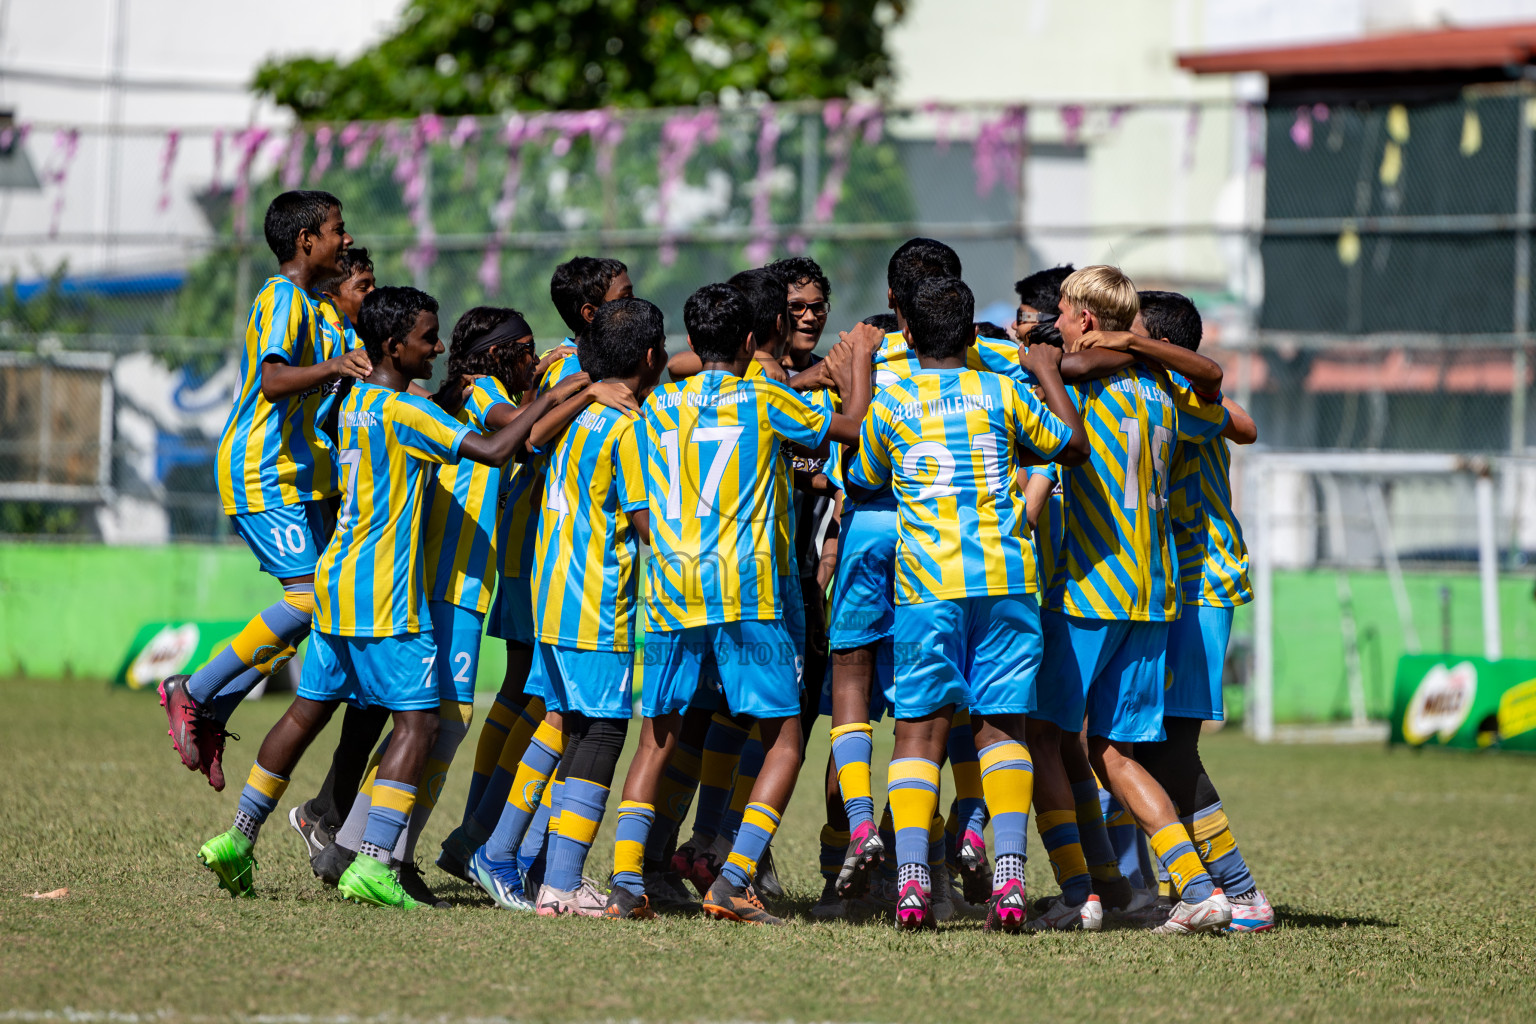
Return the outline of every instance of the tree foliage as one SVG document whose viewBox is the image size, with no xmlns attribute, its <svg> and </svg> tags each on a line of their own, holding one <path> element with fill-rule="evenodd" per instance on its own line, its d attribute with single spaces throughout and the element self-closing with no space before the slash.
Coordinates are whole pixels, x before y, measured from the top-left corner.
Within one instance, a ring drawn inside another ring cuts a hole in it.
<svg viewBox="0 0 1536 1024">
<path fill-rule="evenodd" d="M 672 0 L 412 0 L 393 34 L 349 62 L 306 56 L 269 61 L 258 70 L 253 88 L 306 119 L 387 118 L 431 112 L 447 115 L 498 113 L 515 109 L 582 109 L 603 106 L 662 106 L 710 103 L 732 92 L 781 100 L 827 98 L 885 90 L 893 74 L 884 31 L 902 15 L 904 0 L 742 0 L 738 3 Z"/>
</svg>

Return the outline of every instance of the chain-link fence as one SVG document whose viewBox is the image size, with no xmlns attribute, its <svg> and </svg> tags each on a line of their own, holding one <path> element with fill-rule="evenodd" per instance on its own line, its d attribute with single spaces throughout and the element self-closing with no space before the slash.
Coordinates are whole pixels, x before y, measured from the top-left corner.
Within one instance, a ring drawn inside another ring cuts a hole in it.
<svg viewBox="0 0 1536 1024">
<path fill-rule="evenodd" d="M 1020 275 L 1063 262 L 1120 264 L 1140 285 L 1187 292 L 1205 315 L 1207 346 L 1228 368 L 1228 391 L 1253 409 L 1267 446 L 1515 452 L 1526 446 L 1531 109 L 1526 93 L 1505 90 L 1402 105 L 1392 102 L 1275 108 L 1216 103 L 1121 106 L 887 108 L 841 103 L 734 110 L 701 109 L 302 126 L 294 130 L 105 131 L 41 124 L 0 129 L 0 265 L 11 280 L 0 292 L 0 534 L 152 541 L 226 536 L 211 466 L 235 382 L 234 346 L 251 298 L 274 265 L 259 232 L 266 201 L 284 187 L 323 187 L 342 198 L 349 232 L 372 253 L 382 283 L 414 283 L 439 297 L 447 319 L 485 301 L 523 309 L 544 348 L 566 334 L 547 296 L 552 267 L 575 253 L 613 255 L 628 263 L 638 293 L 659 303 L 680 346 L 682 301 L 698 285 L 793 252 L 813 255 L 831 278 L 834 329 L 885 309 L 885 260 L 903 238 L 926 233 L 956 245 L 984 320 L 1009 320 Z"/>
</svg>

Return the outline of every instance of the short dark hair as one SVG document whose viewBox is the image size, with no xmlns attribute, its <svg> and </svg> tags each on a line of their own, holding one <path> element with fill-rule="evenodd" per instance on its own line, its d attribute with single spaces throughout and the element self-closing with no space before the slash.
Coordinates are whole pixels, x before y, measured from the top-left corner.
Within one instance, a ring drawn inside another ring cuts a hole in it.
<svg viewBox="0 0 1536 1024">
<path fill-rule="evenodd" d="M 293 190 L 281 194 L 272 200 L 267 209 L 264 221 L 264 234 L 268 245 L 279 263 L 286 263 L 295 257 L 297 249 L 297 235 L 304 230 L 317 233 L 332 209 L 341 209 L 342 203 L 332 193 L 316 190 Z"/>
<path fill-rule="evenodd" d="M 383 357 L 386 344 L 390 339 L 402 339 L 413 329 L 421 312 L 437 313 L 439 306 L 435 298 L 413 287 L 387 286 L 375 288 L 365 297 L 360 308 L 356 331 L 363 341 L 370 361 L 379 362 Z"/>
<path fill-rule="evenodd" d="M 374 271 L 374 266 L 369 250 L 365 247 L 353 246 L 343 251 L 339 256 L 337 263 L 340 273 L 338 284 L 347 280 L 357 274 Z"/>
<path fill-rule="evenodd" d="M 910 312 L 904 312 L 911 335 L 912 345 L 919 355 L 931 358 L 949 358 L 962 354 L 973 341 L 974 296 L 968 286 L 959 278 L 943 277 L 924 280 L 918 284 L 912 297 Z"/>
<path fill-rule="evenodd" d="M 581 367 L 593 381 L 634 376 L 640 371 L 648 354 L 655 350 L 665 351 L 665 330 L 663 314 L 659 308 L 647 300 L 636 298 L 624 298 L 601 305 L 589 327 L 588 334 L 578 352 Z"/>
<path fill-rule="evenodd" d="M 602 306 L 604 296 L 612 282 L 620 273 L 627 273 L 626 265 L 615 258 L 578 256 L 556 267 L 551 280 L 550 291 L 552 301 L 573 337 L 579 336 L 587 326 L 581 315 L 582 307 L 587 304 Z"/>
<path fill-rule="evenodd" d="M 1021 304 L 1028 305 L 1041 312 L 1055 312 L 1059 307 L 1061 283 L 1076 269 L 1070 263 L 1032 273 L 1015 283 L 1014 288 L 1019 297 Z"/>
<path fill-rule="evenodd" d="M 1203 335 L 1203 322 L 1193 302 L 1183 294 L 1169 291 L 1148 290 L 1139 292 L 1142 320 L 1151 338 L 1163 339 L 1191 351 L 1197 351 Z"/>
<path fill-rule="evenodd" d="M 752 312 L 746 296 L 733 284 L 715 283 L 698 288 L 686 301 L 684 309 L 684 324 L 694 351 L 703 362 L 730 362 L 735 359 L 752 328 Z"/>
<path fill-rule="evenodd" d="M 973 325 L 973 330 L 976 337 L 997 340 L 1009 340 L 1007 329 L 989 321 L 977 322 Z"/>
<path fill-rule="evenodd" d="M 774 273 L 784 282 L 787 290 L 789 286 L 813 284 L 820 288 L 825 298 L 831 298 L 830 284 L 821 267 L 815 260 L 807 256 L 793 256 L 768 263 L 765 268 Z"/>
<path fill-rule="evenodd" d="M 893 254 L 888 263 L 887 284 L 898 307 L 905 316 L 920 281 L 932 278 L 960 278 L 962 270 L 958 254 L 949 246 L 932 238 L 916 237 L 902 244 Z"/>
<path fill-rule="evenodd" d="M 861 322 L 876 327 L 886 334 L 890 334 L 899 330 L 899 326 L 896 315 L 890 312 L 880 312 L 864 318 Z"/>
<path fill-rule="evenodd" d="M 499 344 L 473 353 L 469 351 L 472 344 L 506 322 L 523 314 L 511 308 L 480 306 L 470 309 L 460 316 L 453 329 L 448 355 L 447 369 L 440 395 L 461 388 L 464 377 L 475 375 L 494 376 L 510 389 L 515 365 L 515 351 L 510 344 Z"/>
<path fill-rule="evenodd" d="M 751 330 L 755 337 L 755 343 L 760 347 L 777 334 L 781 335 L 787 323 L 787 283 L 773 269 L 757 268 L 740 272 L 732 276 L 728 283 L 738 289 L 747 300 L 751 313 Z"/>
<path fill-rule="evenodd" d="M 1064 340 L 1054 320 L 1044 323 L 1037 324 L 1026 336 L 1029 345 L 1043 344 L 1059 348 L 1064 347 Z"/>
</svg>

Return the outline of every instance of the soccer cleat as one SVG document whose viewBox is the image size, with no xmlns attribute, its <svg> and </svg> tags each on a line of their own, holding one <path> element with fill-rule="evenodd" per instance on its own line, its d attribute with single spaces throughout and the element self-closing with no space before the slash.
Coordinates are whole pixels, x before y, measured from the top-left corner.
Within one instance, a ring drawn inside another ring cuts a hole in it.
<svg viewBox="0 0 1536 1024">
<path fill-rule="evenodd" d="M 649 920 L 656 918 L 656 912 L 651 910 L 647 895 L 637 895 L 622 887 L 614 887 L 609 894 L 601 916 L 610 920 Z"/>
<path fill-rule="evenodd" d="M 1103 906 L 1098 896 L 1090 894 L 1083 903 L 1073 904 L 1060 897 L 1054 898 L 1040 915 L 1026 924 L 1025 929 L 1031 931 L 1063 931 L 1080 930 L 1096 932 L 1102 930 L 1104 915 Z"/>
<path fill-rule="evenodd" d="M 239 740 L 239 736 L 226 729 L 225 723 L 219 720 L 206 705 L 196 706 L 195 715 L 194 738 L 200 761 L 199 768 L 208 779 L 211 787 L 217 792 L 222 792 L 226 782 L 222 766 L 222 757 L 227 739 Z"/>
<path fill-rule="evenodd" d="M 896 926 L 904 930 L 911 931 L 937 928 L 928 894 L 923 891 L 919 882 L 914 879 L 907 882 L 901 887 L 896 908 Z"/>
<path fill-rule="evenodd" d="M 427 907 L 438 909 L 449 909 L 449 904 L 433 893 L 424 881 L 422 869 L 415 861 L 395 864 L 401 887 L 409 897 Z"/>
<path fill-rule="evenodd" d="M 256 866 L 252 840 L 236 829 L 231 829 L 203 843 L 198 853 L 198 860 L 216 875 L 219 886 L 236 898 L 248 898 L 254 896 L 254 870 Z"/>
<path fill-rule="evenodd" d="M 1249 895 L 1228 898 L 1232 911 L 1232 919 L 1228 931 L 1250 933 L 1270 930 L 1275 924 L 1275 915 L 1273 909 L 1262 891 L 1255 888 Z"/>
<path fill-rule="evenodd" d="M 1134 890 L 1130 901 L 1125 907 L 1111 910 L 1112 915 L 1118 920 L 1133 927 L 1151 928 L 1161 924 L 1167 920 L 1172 904 L 1164 905 L 1155 890 Z"/>
<path fill-rule="evenodd" d="M 340 879 L 357 855 L 355 851 L 342 847 L 333 840 L 319 852 L 310 857 L 310 865 L 313 873 L 325 886 L 336 887 Z"/>
<path fill-rule="evenodd" d="M 693 861 L 699 856 L 699 850 L 691 839 L 678 846 L 672 855 L 670 862 L 670 869 L 686 880 L 690 878 Z"/>
<path fill-rule="evenodd" d="M 834 879 L 826 879 L 820 898 L 810 909 L 810 913 L 815 919 L 826 920 L 844 918 L 848 916 L 847 901 L 837 894 L 836 887 Z"/>
<path fill-rule="evenodd" d="M 165 708 L 168 720 L 168 733 L 183 764 L 188 770 L 202 770 L 201 754 L 197 742 L 197 722 L 199 706 L 187 692 L 186 683 L 191 677 L 187 675 L 171 675 L 160 682 L 158 689 L 161 705 Z"/>
<path fill-rule="evenodd" d="M 536 903 L 537 915 L 546 917 L 566 916 L 605 917 L 607 901 L 585 878 L 576 890 L 558 890 L 546 884 L 541 886 Z"/>
<path fill-rule="evenodd" d="M 535 905 L 527 899 L 521 872 L 515 861 L 497 862 L 486 856 L 483 847 L 473 853 L 466 868 L 472 882 L 487 893 L 498 905 L 508 910 L 533 911 Z"/>
<path fill-rule="evenodd" d="M 894 913 L 897 897 L 897 884 L 895 880 L 879 875 L 871 880 L 868 890 L 863 897 L 857 899 L 858 905 L 868 913 L 877 915 Z"/>
<path fill-rule="evenodd" d="M 936 923 L 942 923 L 952 918 L 956 911 L 956 907 L 947 868 L 941 865 L 935 869 L 930 867 L 933 882 L 930 902 L 933 918 Z"/>
<path fill-rule="evenodd" d="M 962 883 L 962 892 L 966 900 L 973 904 L 986 904 L 990 898 L 993 890 L 993 874 L 987 858 L 984 837 L 968 828 L 958 840 L 956 859 Z"/>
<path fill-rule="evenodd" d="M 436 862 L 439 869 L 464 881 L 477 884 L 469 866 L 472 857 L 478 848 L 467 833 L 467 827 L 461 824 L 451 832 L 441 845 L 441 852 Z"/>
<path fill-rule="evenodd" d="M 767 912 L 751 885 L 739 889 L 722 876 L 718 876 L 705 895 L 703 910 L 709 916 L 717 920 L 732 921 L 760 925 L 782 925 L 787 922 Z"/>
<path fill-rule="evenodd" d="M 1137 891 L 1124 876 L 1120 876 L 1109 880 L 1092 879 L 1093 892 L 1099 897 L 1104 908 L 1111 911 L 1127 909 L 1135 900 Z"/>
<path fill-rule="evenodd" d="M 371 856 L 357 856 L 338 881 L 338 892 L 349 900 L 362 904 L 413 910 L 424 909 L 428 906 L 412 898 L 404 889 L 394 871 L 384 864 Z"/>
<path fill-rule="evenodd" d="M 701 896 L 706 895 L 723 867 L 730 854 L 732 845 L 730 841 L 717 836 L 710 845 L 695 856 L 690 872 L 685 874 L 692 882 Z"/>
<path fill-rule="evenodd" d="M 701 904 L 692 898 L 680 876 L 675 871 L 645 871 L 642 878 L 650 906 L 654 912 L 662 914 L 695 914 L 701 910 Z"/>
<path fill-rule="evenodd" d="M 766 849 L 758 864 L 754 879 L 754 884 L 756 888 L 770 899 L 779 900 L 783 899 L 785 895 L 783 887 L 776 874 L 772 854 L 771 846 Z"/>
<path fill-rule="evenodd" d="M 327 845 L 322 836 L 316 836 L 316 829 L 319 824 L 319 817 L 311 813 L 309 801 L 292 808 L 287 818 L 290 825 L 298 834 L 306 846 L 306 856 L 311 860 L 323 850 Z"/>
<path fill-rule="evenodd" d="M 954 874 L 950 874 L 946 882 L 950 899 L 956 912 L 963 917 L 980 920 L 985 918 L 987 913 L 987 903 L 974 904 L 965 899 L 960 889 L 960 882 Z"/>
<path fill-rule="evenodd" d="M 845 855 L 844 862 L 836 880 L 837 892 L 846 898 L 862 896 L 869 891 L 870 873 L 884 861 L 885 849 L 876 826 L 873 821 L 865 821 L 853 830 Z"/>
<path fill-rule="evenodd" d="M 1206 900 L 1192 904 L 1182 900 L 1174 905 L 1166 921 L 1150 930 L 1158 934 L 1192 934 L 1226 930 L 1233 920 L 1233 908 L 1221 889 L 1217 888 Z"/>
<path fill-rule="evenodd" d="M 1012 879 L 993 892 L 984 927 L 985 931 L 995 931 L 999 930 L 1011 933 L 1019 932 L 1024 926 L 1027 914 L 1028 904 L 1024 884 L 1021 879 Z"/>
</svg>

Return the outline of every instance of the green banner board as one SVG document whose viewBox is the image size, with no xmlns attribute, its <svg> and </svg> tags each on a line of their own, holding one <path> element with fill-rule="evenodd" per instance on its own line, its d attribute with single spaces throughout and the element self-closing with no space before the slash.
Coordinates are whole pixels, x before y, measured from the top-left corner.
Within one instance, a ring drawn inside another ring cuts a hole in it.
<svg viewBox="0 0 1536 1024">
<path fill-rule="evenodd" d="M 114 684 L 132 689 L 154 689 L 166 677 L 180 673 L 189 673 L 204 664 L 231 641 L 246 624 L 238 621 L 192 622 L 185 621 L 150 622 L 138 630 L 113 680 Z"/>
<path fill-rule="evenodd" d="M 1536 753 L 1536 660 L 1510 659 L 1492 662 L 1476 657 L 1404 655 L 1398 662 L 1390 727 L 1390 742 L 1412 746 L 1439 746 L 1468 750 L 1497 749 Z"/>
</svg>

